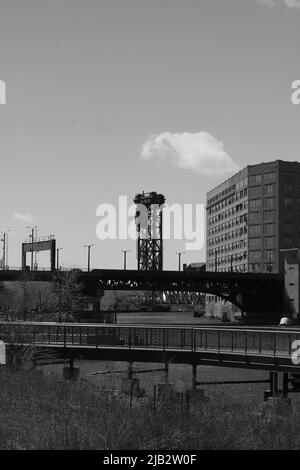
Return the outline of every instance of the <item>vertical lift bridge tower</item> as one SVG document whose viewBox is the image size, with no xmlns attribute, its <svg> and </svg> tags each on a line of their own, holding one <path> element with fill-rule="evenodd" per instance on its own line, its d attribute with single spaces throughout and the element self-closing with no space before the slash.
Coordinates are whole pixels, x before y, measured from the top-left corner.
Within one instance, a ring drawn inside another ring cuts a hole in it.
<svg viewBox="0 0 300 470">
<path fill-rule="evenodd" d="M 146 193 L 144 192 L 135 196 L 134 203 L 137 204 L 136 215 L 136 221 L 138 234 L 137 245 L 137 270 L 145 270 L 162 271 L 163 267 L 163 256 L 162 211 L 162 206 L 165 202 L 165 196 L 154 192 Z"/>
</svg>

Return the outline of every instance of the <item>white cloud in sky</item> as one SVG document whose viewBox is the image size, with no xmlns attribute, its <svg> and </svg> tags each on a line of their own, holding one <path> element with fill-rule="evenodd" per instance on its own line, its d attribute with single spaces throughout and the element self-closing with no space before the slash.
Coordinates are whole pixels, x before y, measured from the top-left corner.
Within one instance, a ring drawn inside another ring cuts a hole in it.
<svg viewBox="0 0 300 470">
<path fill-rule="evenodd" d="M 223 143 L 208 133 L 204 132 L 191 133 L 189 132 L 173 133 L 169 132 L 164 132 L 157 135 L 151 135 L 143 145 L 141 154 L 141 158 L 145 160 L 149 160 L 153 158 L 157 158 L 164 162 L 169 160 L 176 168 L 191 170 L 204 176 L 223 176 L 234 172 L 238 170 L 238 166 L 226 152 Z"/>
<path fill-rule="evenodd" d="M 270 7 L 281 6 L 286 6 L 290 8 L 300 8 L 300 0 L 257 0 L 259 3 L 264 4 Z"/>
<path fill-rule="evenodd" d="M 31 214 L 27 213 L 25 213 L 15 212 L 12 216 L 15 221 L 18 221 L 24 223 L 32 223 L 33 221 L 33 217 Z"/>
</svg>

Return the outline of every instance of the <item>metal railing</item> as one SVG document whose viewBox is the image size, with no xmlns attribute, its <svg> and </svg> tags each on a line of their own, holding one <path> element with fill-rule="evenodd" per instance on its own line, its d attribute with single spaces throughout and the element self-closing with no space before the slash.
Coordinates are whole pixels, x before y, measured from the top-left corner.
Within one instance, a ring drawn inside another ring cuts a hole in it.
<svg viewBox="0 0 300 470">
<path fill-rule="evenodd" d="M 83 272 L 88 272 L 88 268 L 82 267 L 66 267 L 60 266 L 58 270 L 59 271 L 66 271 L 79 270 Z M 26 271 L 27 270 L 19 266 L 18 267 L 8 266 L 4 267 L 6 268 L 0 268 L 0 272 L 3 271 L 22 271 L 22 270 Z M 42 267 L 38 266 L 37 269 L 32 270 L 34 271 L 51 271 L 51 267 Z"/>
<path fill-rule="evenodd" d="M 55 239 L 55 235 L 48 235 L 50 236 L 39 237 L 33 238 L 33 241 L 31 237 L 25 240 L 25 243 L 33 243 L 46 241 L 50 241 Z"/>
<path fill-rule="evenodd" d="M 83 347 L 103 347 L 132 348 L 187 351 L 198 352 L 203 351 L 219 353 L 237 353 L 247 355 L 266 355 L 274 357 L 291 357 L 293 340 L 300 340 L 300 330 L 292 328 L 282 329 L 238 328 L 199 326 L 192 327 L 172 326 L 139 326 L 130 325 L 122 326 L 116 325 L 37 322 L 0 322 L 0 339 L 7 342 L 11 342 L 70 347 L 74 346 Z"/>
</svg>

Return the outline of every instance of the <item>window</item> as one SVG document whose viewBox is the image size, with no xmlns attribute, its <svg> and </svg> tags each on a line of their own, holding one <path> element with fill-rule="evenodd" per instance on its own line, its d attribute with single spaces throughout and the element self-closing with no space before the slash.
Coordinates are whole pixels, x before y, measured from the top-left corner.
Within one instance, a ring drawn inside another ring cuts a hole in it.
<svg viewBox="0 0 300 470">
<path fill-rule="evenodd" d="M 256 175 L 254 175 L 250 176 L 249 181 L 251 185 L 260 184 L 261 184 L 262 179 L 260 174 Z"/>
<path fill-rule="evenodd" d="M 261 235 L 261 225 L 253 225 L 249 227 L 249 234 L 252 235 Z"/>
<path fill-rule="evenodd" d="M 267 209 L 271 209 L 275 207 L 275 198 L 271 197 L 268 197 L 264 199 L 264 208 Z"/>
<path fill-rule="evenodd" d="M 276 176 L 275 172 L 271 172 L 269 173 L 265 173 L 264 176 L 264 181 L 265 183 L 269 183 L 275 181 L 276 177 Z"/>
<path fill-rule="evenodd" d="M 289 221 L 293 222 L 292 221 L 293 219 L 292 216 L 292 211 L 290 210 L 286 210 L 284 213 L 284 220 Z"/>
<path fill-rule="evenodd" d="M 264 234 L 267 236 L 274 235 L 275 233 L 275 224 L 269 223 L 264 225 Z"/>
<path fill-rule="evenodd" d="M 284 248 L 292 248 L 292 237 L 284 237 L 283 240 Z"/>
<path fill-rule="evenodd" d="M 261 248 L 261 238 L 250 238 L 249 243 L 249 248 L 252 249 L 256 249 Z"/>
<path fill-rule="evenodd" d="M 261 213 L 259 212 L 254 212 L 249 214 L 249 223 L 256 224 L 261 222 Z"/>
<path fill-rule="evenodd" d="M 254 199 L 249 202 L 249 208 L 252 209 L 259 209 L 261 206 L 261 199 Z"/>
<path fill-rule="evenodd" d="M 274 195 L 275 193 L 275 184 L 269 184 L 264 186 L 264 195 L 271 196 L 269 195 Z"/>
<path fill-rule="evenodd" d="M 274 221 L 275 219 L 275 211 L 273 210 L 268 210 L 270 211 L 265 211 L 263 217 L 264 217 L 264 221 L 267 222 Z"/>
<path fill-rule="evenodd" d="M 261 251 L 250 251 L 249 254 L 249 260 L 250 264 L 252 262 L 256 263 L 254 262 L 259 262 L 261 259 Z"/>
<path fill-rule="evenodd" d="M 275 261 L 275 255 L 274 251 L 271 251 L 269 250 L 265 252 L 265 261 L 270 262 Z"/>
<path fill-rule="evenodd" d="M 287 208 L 291 208 L 292 204 L 292 198 L 290 197 L 284 197 L 284 207 Z"/>
<path fill-rule="evenodd" d="M 260 186 L 253 186 L 255 187 L 250 187 L 249 190 L 249 195 L 250 199 L 252 197 L 261 197 L 262 193 L 262 187 Z"/>
<path fill-rule="evenodd" d="M 288 183 L 285 183 L 284 186 L 284 193 L 287 194 L 292 194 L 292 184 Z"/>
<path fill-rule="evenodd" d="M 266 247 L 267 248 L 274 248 L 275 246 L 275 237 L 266 237 L 265 241 Z"/>
<path fill-rule="evenodd" d="M 284 233 L 287 234 L 291 234 L 292 232 L 292 224 L 290 223 L 285 223 L 284 226 Z"/>
</svg>

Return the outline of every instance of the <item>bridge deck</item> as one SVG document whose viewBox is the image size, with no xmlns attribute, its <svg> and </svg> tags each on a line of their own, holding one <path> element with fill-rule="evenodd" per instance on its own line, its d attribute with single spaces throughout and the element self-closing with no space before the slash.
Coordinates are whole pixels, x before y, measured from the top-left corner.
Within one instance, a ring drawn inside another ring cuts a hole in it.
<svg viewBox="0 0 300 470">
<path fill-rule="evenodd" d="M 109 360 L 143 362 L 161 362 L 170 361 L 174 363 L 197 364 L 206 364 L 222 366 L 261 369 L 288 372 L 300 372 L 300 367 L 292 363 L 293 342 L 300 339 L 300 329 L 290 328 L 285 329 L 275 328 L 234 328 L 219 326 L 214 327 L 208 326 L 159 326 L 117 325 L 21 322 L 0 322 L 0 338 L 8 344 L 34 345 L 38 348 L 46 348 L 53 349 L 64 357 L 100 360 Z"/>
</svg>

